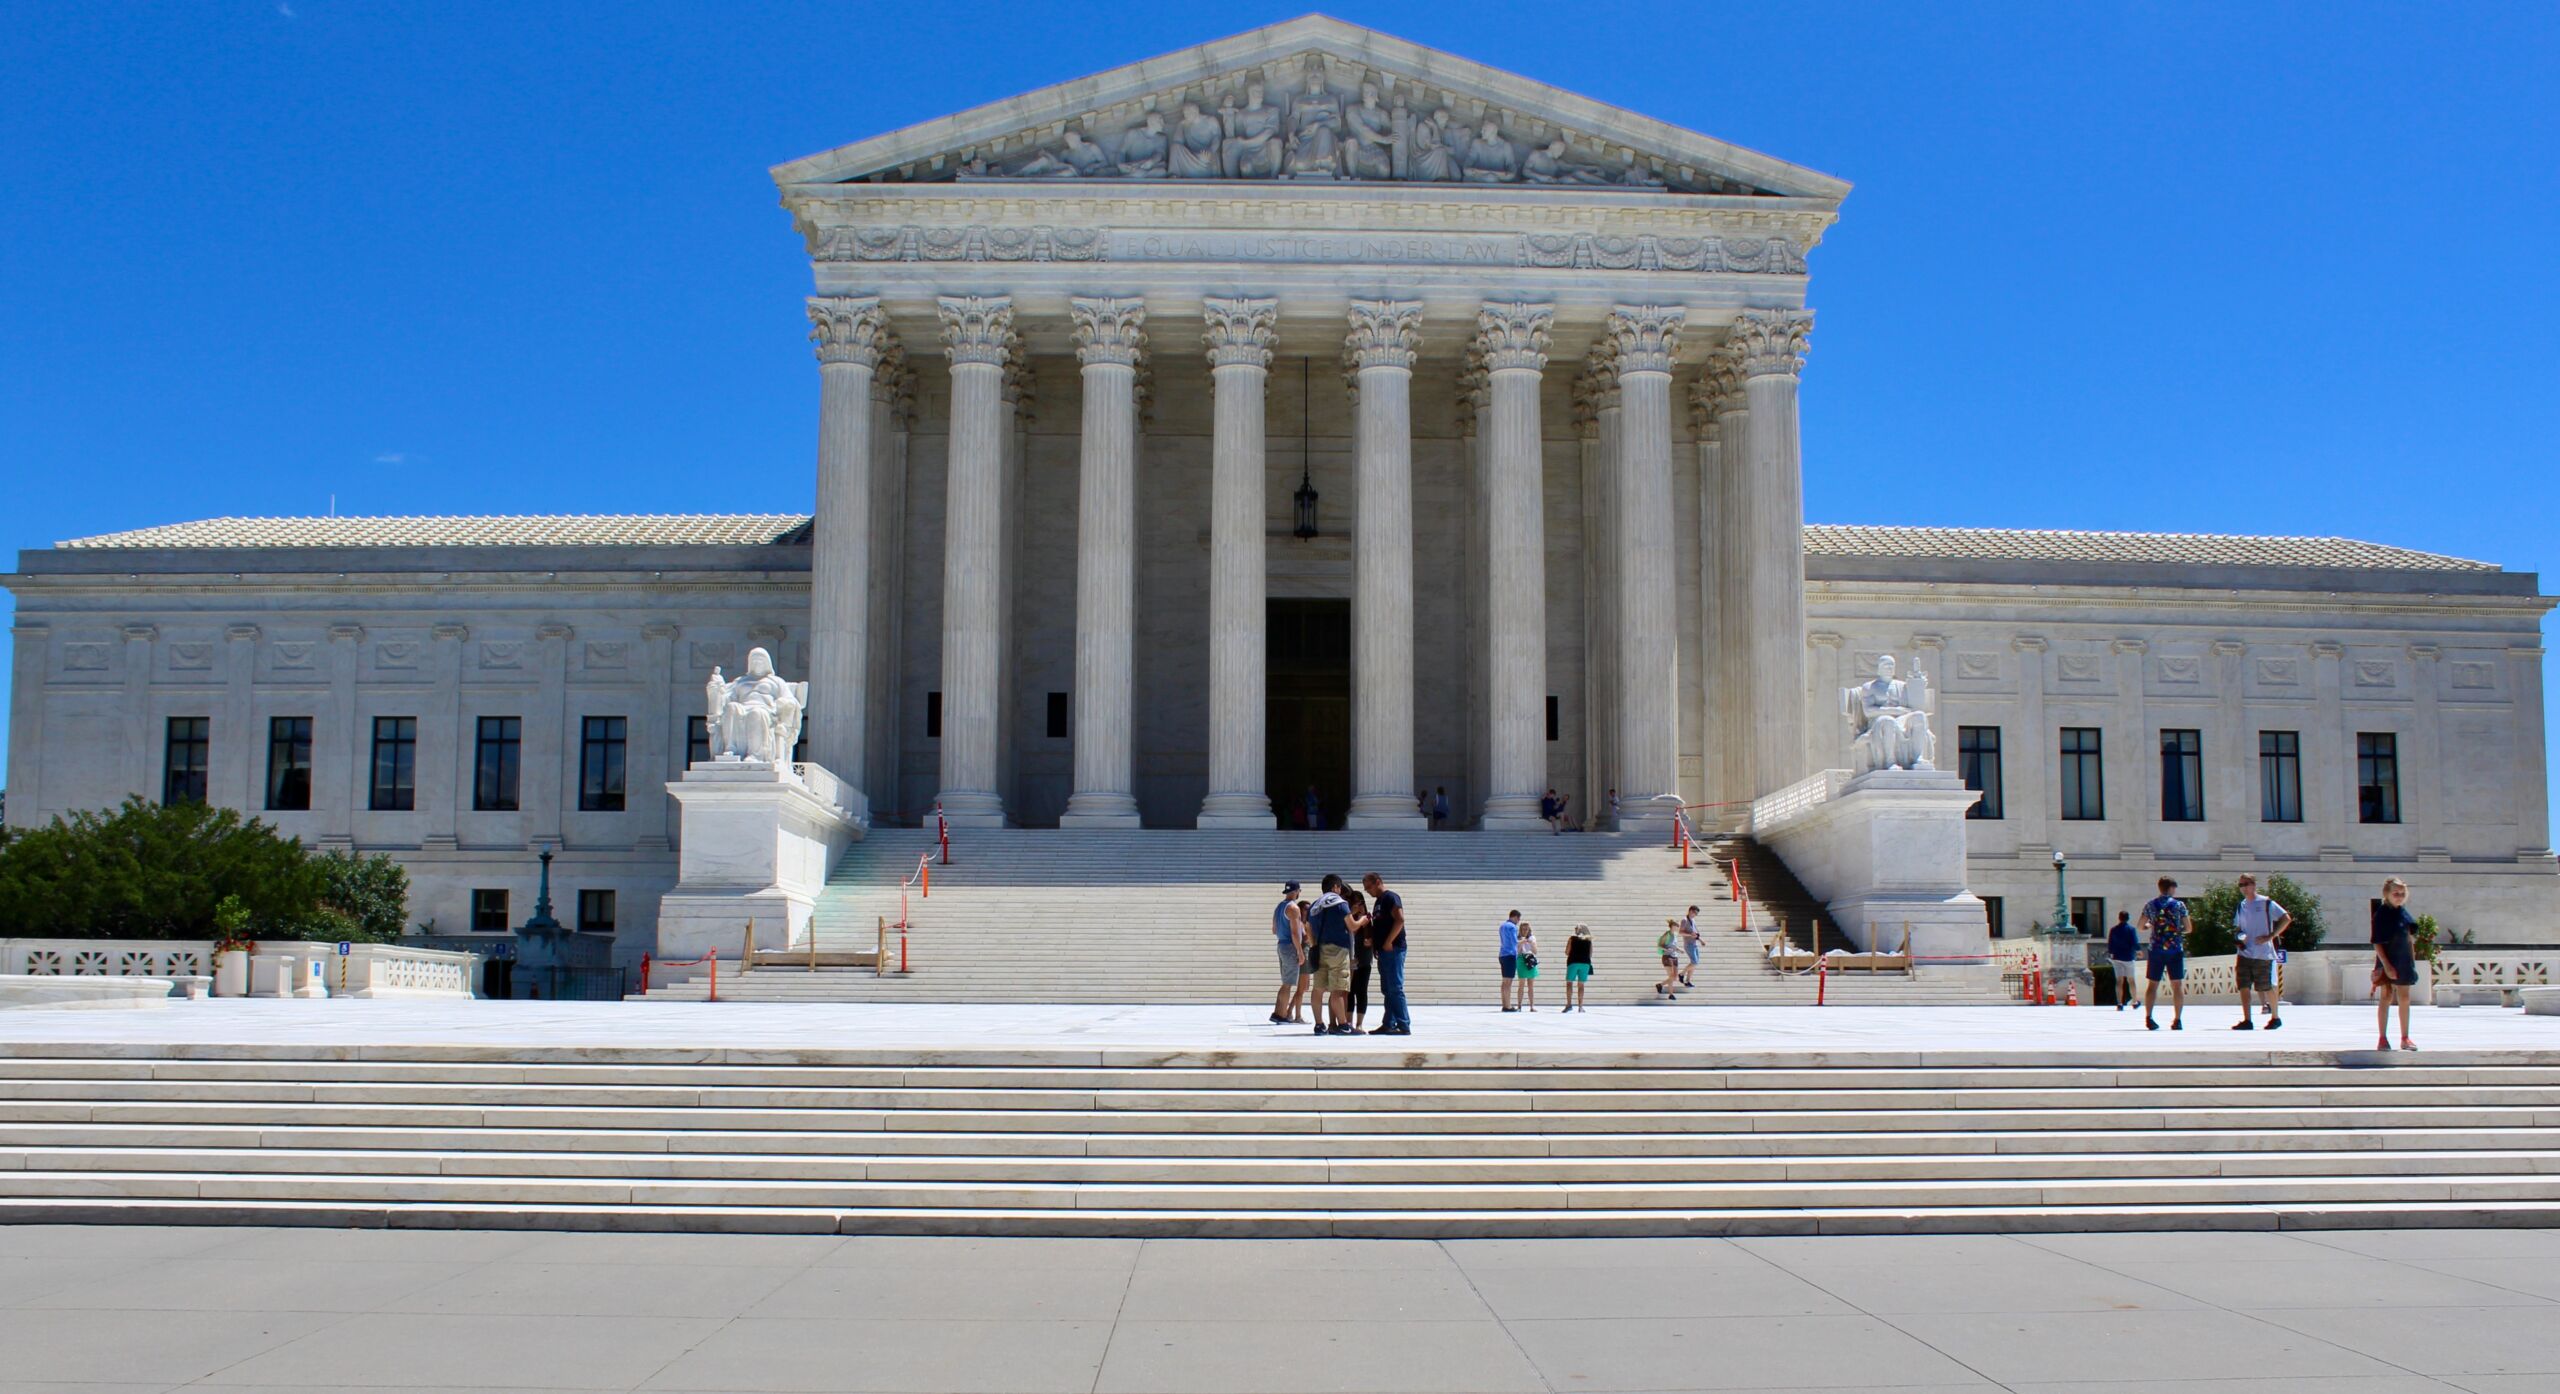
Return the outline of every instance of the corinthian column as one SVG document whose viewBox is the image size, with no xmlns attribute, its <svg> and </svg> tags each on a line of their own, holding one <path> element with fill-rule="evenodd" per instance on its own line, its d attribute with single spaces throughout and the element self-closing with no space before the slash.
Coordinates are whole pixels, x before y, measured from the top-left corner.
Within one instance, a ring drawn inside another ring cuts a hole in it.
<svg viewBox="0 0 2560 1394">
<path fill-rule="evenodd" d="M 1757 794 L 1751 725 L 1752 621 L 1748 609 L 1749 569 L 1754 550 L 1746 472 L 1741 459 L 1748 417 L 1742 385 L 1738 345 L 1729 342 L 1710 357 L 1698 391 L 1712 417 L 1718 446 L 1710 503 L 1715 539 L 1706 603 L 1716 614 L 1716 639 L 1708 651 L 1709 768 L 1716 772 L 1714 799 L 1729 805 L 1715 811 L 1719 825 L 1732 826 L 1747 810 L 1738 806 Z"/>
<path fill-rule="evenodd" d="M 1480 311 L 1477 348 L 1490 382 L 1482 420 L 1486 507 L 1487 625 L 1490 635 L 1489 789 L 1481 825 L 1488 830 L 1542 830 L 1539 807 L 1547 782 L 1544 709 L 1547 685 L 1543 443 L 1539 398 L 1553 314 L 1551 305 L 1491 302 Z"/>
<path fill-rule="evenodd" d="M 1356 478 L 1353 625 L 1354 657 L 1354 793 L 1345 826 L 1418 828 L 1425 826 L 1414 795 L 1414 701 L 1410 383 L 1423 305 L 1415 301 L 1353 300 L 1346 358 L 1356 377 Z"/>
<path fill-rule="evenodd" d="M 1073 791 L 1060 821 L 1063 827 L 1138 827 L 1132 772 L 1132 683 L 1134 587 L 1134 489 L 1137 367 L 1144 340 L 1142 300 L 1074 298 L 1070 302 L 1083 391 L 1079 491 L 1074 689 L 1072 693 Z"/>
<path fill-rule="evenodd" d="M 1734 326 L 1747 410 L 1740 460 L 1750 543 L 1745 611 L 1751 632 L 1751 717 L 1756 796 L 1782 789 L 1806 774 L 1805 607 L 1802 537 L 1802 488 L 1797 393 L 1802 357 L 1813 317 L 1807 310 L 1744 311 Z"/>
<path fill-rule="evenodd" d="M 1672 363 L 1686 311 L 1676 306 L 1620 306 L 1610 313 L 1607 332 L 1614 343 L 1622 414 L 1620 443 L 1622 466 L 1615 495 L 1620 553 L 1618 778 L 1622 830 L 1652 827 L 1670 816 L 1660 797 L 1677 791 L 1676 614 L 1677 579 L 1674 573 L 1670 384 Z"/>
<path fill-rule="evenodd" d="M 953 826 L 998 827 L 1004 822 L 1003 800 L 997 791 L 1002 619 L 1000 593 L 1005 417 L 1002 379 L 1013 341 L 1009 297 L 940 297 L 937 302 L 952 375 L 948 455 L 942 659 L 941 805 Z"/>
<path fill-rule="evenodd" d="M 809 720 L 810 757 L 858 791 L 866 779 L 868 674 L 871 614 L 873 376 L 893 342 L 876 297 L 811 297 L 806 304 L 822 380 L 821 419 L 810 603 L 810 679 L 813 702 Z"/>
<path fill-rule="evenodd" d="M 1265 298 L 1209 298 L 1204 302 L 1208 356 L 1213 375 L 1213 427 L 1208 791 L 1196 824 L 1201 827 L 1275 827 L 1266 787 L 1265 440 L 1264 393 L 1276 326 L 1276 300 Z"/>
</svg>

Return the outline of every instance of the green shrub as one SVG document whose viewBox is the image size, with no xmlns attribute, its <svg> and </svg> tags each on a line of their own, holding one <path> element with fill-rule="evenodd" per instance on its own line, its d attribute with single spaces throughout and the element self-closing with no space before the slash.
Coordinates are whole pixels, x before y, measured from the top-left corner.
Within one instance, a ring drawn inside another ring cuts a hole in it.
<svg viewBox="0 0 2560 1394">
<path fill-rule="evenodd" d="M 2187 947 L 2191 957 L 2212 957 L 2236 953 L 2238 941 L 2233 918 L 2240 899 L 2236 881 L 2213 883 L 2187 901 L 2192 925 Z M 2282 939 L 2287 952 L 2303 952 L 2317 947 L 2325 936 L 2325 921 L 2319 900 L 2293 879 L 2279 873 L 2260 876 L 2259 891 L 2287 909 L 2293 918 Z"/>
<path fill-rule="evenodd" d="M 78 812 L 0 840 L 0 934 L 27 937 L 250 940 L 259 939 L 397 939 L 406 921 L 406 871 L 386 856 L 333 852 L 317 857 L 264 822 L 201 804 L 160 805 L 134 797 L 112 812 Z"/>
</svg>

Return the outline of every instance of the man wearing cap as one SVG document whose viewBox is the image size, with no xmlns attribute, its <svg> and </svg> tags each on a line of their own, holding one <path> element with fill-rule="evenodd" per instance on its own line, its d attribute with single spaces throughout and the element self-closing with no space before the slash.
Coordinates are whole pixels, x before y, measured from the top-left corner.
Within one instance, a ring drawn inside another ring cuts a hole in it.
<svg viewBox="0 0 2560 1394">
<path fill-rule="evenodd" d="M 2186 905 L 2174 896 L 2177 885 L 2173 877 L 2162 876 L 2157 882 L 2159 894 L 2144 906 L 2139 919 L 2140 926 L 2151 936 L 2147 955 L 2144 1018 L 2146 1030 L 2160 1029 L 2152 1013 L 2159 985 L 2165 975 L 2171 982 L 2173 1001 L 2172 1030 L 2182 1030 L 2183 984 L 2186 974 L 2185 951 L 2186 936 L 2191 922 Z"/>
<path fill-rule="evenodd" d="M 1300 884 L 1293 880 L 1285 883 L 1279 903 L 1274 911 L 1273 922 L 1280 973 L 1280 985 L 1270 1019 L 1273 1024 L 1289 1025 L 1293 1021 L 1294 998 L 1300 979 L 1300 965 L 1304 956 L 1307 931 L 1303 908 L 1299 902 Z"/>
<path fill-rule="evenodd" d="M 2254 875 L 2245 873 L 2236 882 L 2240 898 L 2234 912 L 2234 930 L 2239 941 L 2235 969 L 2241 1016 L 2231 1030 L 2254 1030 L 2250 1009 L 2251 992 L 2256 990 L 2270 1015 L 2265 1027 L 2270 1030 L 2282 1027 L 2274 982 L 2275 959 L 2282 937 L 2292 920 L 2288 910 L 2279 903 L 2259 894 Z"/>
</svg>

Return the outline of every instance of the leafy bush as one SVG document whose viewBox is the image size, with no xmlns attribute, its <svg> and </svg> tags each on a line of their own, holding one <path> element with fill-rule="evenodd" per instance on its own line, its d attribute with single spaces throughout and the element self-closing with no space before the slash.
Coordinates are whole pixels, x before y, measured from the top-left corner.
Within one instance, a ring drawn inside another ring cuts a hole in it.
<svg viewBox="0 0 2560 1394">
<path fill-rule="evenodd" d="M 2236 953 L 2238 939 L 2233 919 L 2240 899 L 2236 882 L 2217 882 L 2187 901 L 2192 924 L 2187 947 L 2191 957 L 2211 957 Z M 2325 920 L 2319 901 L 2307 889 L 2283 874 L 2261 875 L 2259 891 L 2287 909 L 2293 918 L 2282 939 L 2287 952 L 2303 952 L 2317 947 L 2325 936 Z"/>
<path fill-rule="evenodd" d="M 387 857 L 334 852 L 317 858 L 264 822 L 201 804 L 160 805 L 133 796 L 112 812 L 80 812 L 0 840 L 0 934 L 28 937 L 238 940 L 264 938 L 397 939 L 406 915 L 406 872 Z"/>
</svg>

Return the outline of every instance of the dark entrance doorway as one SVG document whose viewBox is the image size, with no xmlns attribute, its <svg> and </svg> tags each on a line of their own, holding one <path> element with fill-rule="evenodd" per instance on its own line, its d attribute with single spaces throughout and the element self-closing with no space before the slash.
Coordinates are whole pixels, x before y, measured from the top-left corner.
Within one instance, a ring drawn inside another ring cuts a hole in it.
<svg viewBox="0 0 2560 1394">
<path fill-rule="evenodd" d="M 1311 784 L 1317 792 L 1323 828 L 1339 827 L 1351 796 L 1350 710 L 1350 608 L 1348 599 L 1274 599 L 1267 601 L 1267 730 L 1266 769 L 1270 794 L 1281 828 L 1308 827 L 1307 790 Z"/>
</svg>

